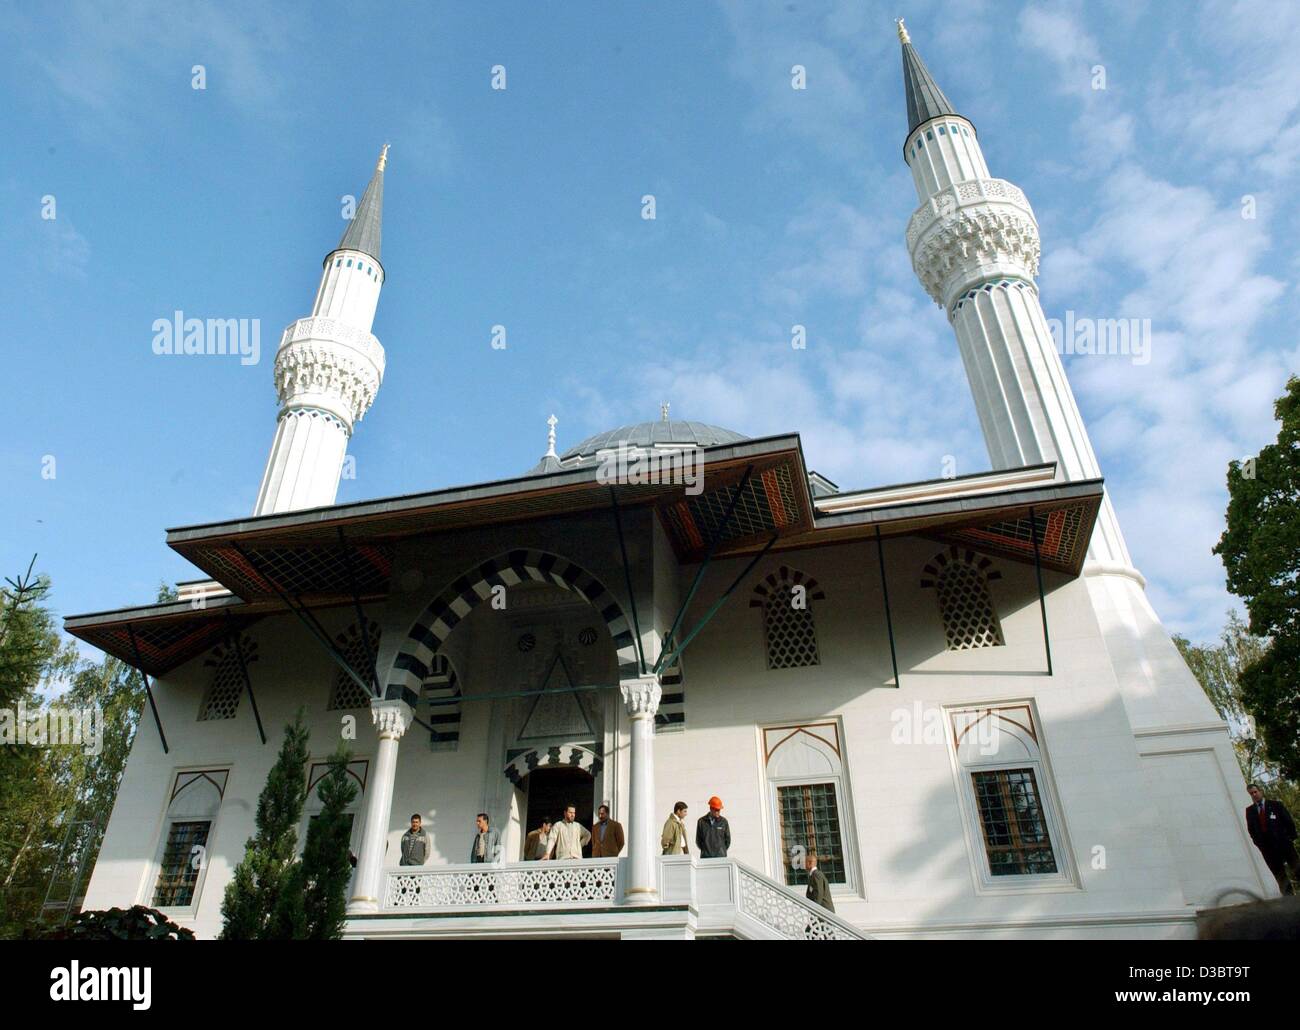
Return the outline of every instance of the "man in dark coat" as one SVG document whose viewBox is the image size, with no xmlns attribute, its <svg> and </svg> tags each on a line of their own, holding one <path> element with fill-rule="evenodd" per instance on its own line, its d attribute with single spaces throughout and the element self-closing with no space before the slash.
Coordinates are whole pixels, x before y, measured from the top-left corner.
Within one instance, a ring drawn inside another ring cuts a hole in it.
<svg viewBox="0 0 1300 1030">
<path fill-rule="evenodd" d="M 591 858 L 612 857 L 619 855 L 625 844 L 625 837 L 622 825 L 618 822 L 609 818 L 610 813 L 607 805 L 601 804 L 598 810 L 598 819 L 591 831 Z"/>
<path fill-rule="evenodd" d="M 815 851 L 810 848 L 806 853 L 807 880 L 806 898 L 810 901 L 821 906 L 831 912 L 835 911 L 831 895 L 830 885 L 826 876 L 817 866 L 817 856 Z"/>
<path fill-rule="evenodd" d="M 1297 833 L 1291 814 L 1280 801 L 1267 799 L 1259 786 L 1253 783 L 1247 788 L 1253 802 L 1246 810 L 1245 815 L 1248 832 L 1277 881 L 1283 895 L 1292 895 L 1295 891 L 1289 876 L 1300 876 L 1300 868 L 1294 843 Z"/>
<path fill-rule="evenodd" d="M 731 842 L 731 838 L 728 821 L 722 816 L 722 802 L 720 797 L 714 796 L 709 799 L 709 812 L 698 820 L 696 837 L 697 853 L 700 858 L 726 858 Z"/>
<path fill-rule="evenodd" d="M 401 839 L 401 849 L 400 866 L 425 865 L 429 849 L 429 841 L 427 833 L 422 828 L 421 816 L 417 813 L 411 816 L 410 827 L 403 835 Z"/>
</svg>

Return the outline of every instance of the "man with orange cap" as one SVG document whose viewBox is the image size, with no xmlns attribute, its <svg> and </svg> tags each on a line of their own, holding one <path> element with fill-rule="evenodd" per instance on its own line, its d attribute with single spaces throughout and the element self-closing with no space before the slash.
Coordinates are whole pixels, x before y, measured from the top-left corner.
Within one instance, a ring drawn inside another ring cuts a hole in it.
<svg viewBox="0 0 1300 1030">
<path fill-rule="evenodd" d="M 700 858 L 726 858 L 731 842 L 729 823 L 721 814 L 723 805 L 719 796 L 713 796 L 708 801 L 709 812 L 698 820 L 696 837 L 697 851 Z"/>
</svg>

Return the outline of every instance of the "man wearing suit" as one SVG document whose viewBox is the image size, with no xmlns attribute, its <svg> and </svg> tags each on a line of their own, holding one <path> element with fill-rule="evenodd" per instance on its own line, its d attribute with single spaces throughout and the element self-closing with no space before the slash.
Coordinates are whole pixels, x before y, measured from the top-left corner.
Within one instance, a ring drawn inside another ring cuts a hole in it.
<svg viewBox="0 0 1300 1030">
<path fill-rule="evenodd" d="M 835 911 L 831 895 L 830 885 L 826 876 L 817 866 L 817 857 L 815 851 L 810 848 L 806 853 L 807 880 L 806 898 L 831 912 Z"/>
<path fill-rule="evenodd" d="M 678 855 L 689 854 L 688 839 L 685 822 L 688 808 L 685 802 L 678 801 L 674 806 L 673 811 L 664 825 L 661 835 L 662 855 Z"/>
<path fill-rule="evenodd" d="M 1294 888 L 1288 874 L 1300 877 L 1300 865 L 1294 843 L 1297 833 L 1292 816 L 1280 801 L 1266 799 L 1260 787 L 1252 783 L 1247 787 L 1252 801 L 1245 814 L 1248 832 L 1277 881 L 1279 888 L 1284 895 L 1294 894 Z"/>
<path fill-rule="evenodd" d="M 598 819 L 591 832 L 591 858 L 616 857 L 623 848 L 625 843 L 624 830 L 620 823 L 609 818 L 609 807 L 603 804 L 598 807 Z"/>
<path fill-rule="evenodd" d="M 489 826 L 489 818 L 487 814 L 480 812 L 476 818 L 476 833 L 471 848 L 469 861 L 474 864 L 483 863 L 495 863 L 500 855 L 499 833 Z"/>
<path fill-rule="evenodd" d="M 530 832 L 526 838 L 524 850 L 524 861 L 530 861 L 540 860 L 546 852 L 549 841 L 552 824 L 550 817 L 544 817 L 539 828 Z"/>
</svg>

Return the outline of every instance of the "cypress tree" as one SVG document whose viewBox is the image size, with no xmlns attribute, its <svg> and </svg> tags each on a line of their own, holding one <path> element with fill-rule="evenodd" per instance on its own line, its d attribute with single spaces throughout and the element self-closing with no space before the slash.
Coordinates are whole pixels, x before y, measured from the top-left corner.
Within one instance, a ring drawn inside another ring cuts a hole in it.
<svg viewBox="0 0 1300 1030">
<path fill-rule="evenodd" d="M 245 853 L 225 893 L 222 906 L 223 928 L 222 939 L 269 939 L 280 935 L 278 924 L 284 911 L 280 900 L 293 865 L 297 843 L 297 826 L 301 818 L 307 792 L 308 730 L 303 726 L 301 708 L 292 725 L 286 725 L 281 749 L 258 801 L 255 835 L 248 840 Z"/>
<path fill-rule="evenodd" d="M 347 890 L 352 871 L 349 848 L 353 818 L 346 810 L 356 796 L 358 789 L 346 770 L 352 754 L 341 744 L 329 761 L 329 770 L 320 781 L 317 789 L 324 808 L 309 824 L 302 860 L 293 868 L 281 898 L 276 920 L 282 934 L 298 939 L 337 939 L 341 937 L 346 916 Z"/>
</svg>

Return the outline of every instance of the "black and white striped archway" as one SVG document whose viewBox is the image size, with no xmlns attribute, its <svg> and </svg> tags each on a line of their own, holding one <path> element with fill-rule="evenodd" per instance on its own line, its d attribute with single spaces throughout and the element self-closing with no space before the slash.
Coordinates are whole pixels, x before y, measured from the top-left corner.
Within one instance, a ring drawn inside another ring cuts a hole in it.
<svg viewBox="0 0 1300 1030">
<path fill-rule="evenodd" d="M 386 684 L 385 697 L 406 699 L 413 706 L 418 703 L 422 683 L 427 679 L 434 658 L 456 625 L 478 605 L 492 597 L 493 589 L 528 582 L 548 583 L 570 590 L 592 605 L 606 625 L 616 649 L 620 678 L 632 678 L 640 673 L 632 627 L 620 604 L 598 579 L 579 566 L 555 554 L 536 550 L 515 550 L 493 557 L 463 574 L 441 591 L 417 618 L 392 665 Z"/>
<path fill-rule="evenodd" d="M 563 744 L 541 749 L 532 749 L 514 757 L 505 768 L 504 774 L 509 781 L 517 787 L 521 787 L 525 778 L 536 769 L 563 767 L 580 769 L 594 777 L 600 773 L 603 763 L 601 757 L 588 747 L 577 744 Z"/>
</svg>

